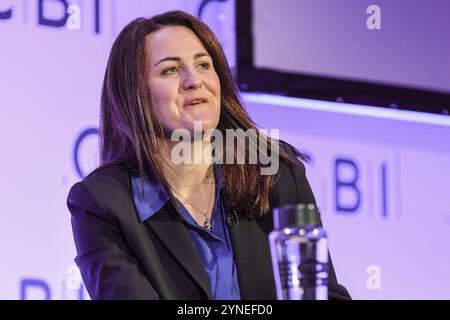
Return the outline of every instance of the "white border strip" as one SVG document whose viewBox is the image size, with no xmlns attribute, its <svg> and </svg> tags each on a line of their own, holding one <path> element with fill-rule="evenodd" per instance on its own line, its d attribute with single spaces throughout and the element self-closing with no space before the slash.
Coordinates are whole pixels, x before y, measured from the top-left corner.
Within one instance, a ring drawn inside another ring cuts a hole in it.
<svg viewBox="0 0 450 320">
<path fill-rule="evenodd" d="M 308 110 L 329 112 L 362 116 L 386 119 L 412 122 L 444 126 L 450 126 L 450 116 L 446 115 L 431 114 L 422 112 L 403 110 L 396 110 L 380 107 L 333 102 L 300 98 L 271 95 L 267 94 L 245 93 L 241 93 L 244 102 L 268 104 L 286 107 L 291 107 Z"/>
</svg>

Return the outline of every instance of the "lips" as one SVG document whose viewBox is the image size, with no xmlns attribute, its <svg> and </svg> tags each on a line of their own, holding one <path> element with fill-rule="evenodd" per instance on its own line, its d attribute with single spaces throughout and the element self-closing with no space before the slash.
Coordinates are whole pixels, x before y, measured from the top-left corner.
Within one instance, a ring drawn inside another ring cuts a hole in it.
<svg viewBox="0 0 450 320">
<path fill-rule="evenodd" d="M 184 107 L 193 106 L 203 103 L 207 103 L 208 101 L 208 99 L 202 97 L 199 97 L 195 98 L 189 99 L 184 103 Z"/>
</svg>

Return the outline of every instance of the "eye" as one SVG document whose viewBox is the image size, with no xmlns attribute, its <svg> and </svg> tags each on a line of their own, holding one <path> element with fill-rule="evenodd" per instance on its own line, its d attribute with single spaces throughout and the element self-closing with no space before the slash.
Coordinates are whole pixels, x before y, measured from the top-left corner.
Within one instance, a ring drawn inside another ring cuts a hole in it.
<svg viewBox="0 0 450 320">
<path fill-rule="evenodd" d="M 197 66 L 201 69 L 204 70 L 208 70 L 210 67 L 210 63 L 208 62 L 203 62 L 205 63 L 201 63 Z"/>
<path fill-rule="evenodd" d="M 177 72 L 177 67 L 171 67 L 166 69 L 161 73 L 164 75 L 168 75 L 173 74 Z"/>
</svg>

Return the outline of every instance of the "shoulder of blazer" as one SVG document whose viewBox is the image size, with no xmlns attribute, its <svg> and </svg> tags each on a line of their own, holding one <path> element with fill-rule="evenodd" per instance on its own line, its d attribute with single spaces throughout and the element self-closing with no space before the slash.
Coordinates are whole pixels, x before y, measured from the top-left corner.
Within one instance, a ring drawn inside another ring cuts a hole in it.
<svg viewBox="0 0 450 320">
<path fill-rule="evenodd" d="M 81 181 L 73 185 L 70 190 L 67 199 L 68 207 L 80 207 L 91 213 L 108 220 L 115 220 L 115 218 L 108 214 L 115 211 L 111 208 L 120 203 L 127 202 L 132 203 L 132 196 L 130 184 L 130 177 L 129 172 L 126 167 L 122 166 L 113 165 L 101 167 L 95 170 L 87 176 Z"/>
<path fill-rule="evenodd" d="M 280 163 L 278 175 L 275 183 L 271 189 L 272 197 L 275 197 L 275 193 L 285 192 L 293 197 L 298 193 L 297 191 L 304 182 L 306 178 L 306 169 L 304 164 L 300 159 L 300 152 L 294 147 L 286 142 L 280 140 L 280 147 L 290 156 L 293 161 L 281 160 Z"/>
<path fill-rule="evenodd" d="M 120 191 L 131 196 L 130 175 L 128 169 L 124 166 L 111 165 L 113 166 L 107 166 L 101 167 L 95 170 L 83 179 L 82 183 L 87 186 L 92 190 L 107 197 L 111 197 L 115 192 Z"/>
<path fill-rule="evenodd" d="M 128 168 L 124 165 L 105 165 L 107 166 L 102 166 L 96 169 L 89 174 L 84 180 L 87 181 L 91 182 L 100 180 L 105 178 L 120 179 L 116 181 L 118 182 L 123 182 L 122 180 L 125 178 L 129 178 L 130 174 L 130 172 Z"/>
<path fill-rule="evenodd" d="M 284 166 L 284 168 L 288 167 L 294 173 L 301 175 L 305 175 L 305 168 L 304 164 L 301 160 L 303 156 L 299 150 L 290 144 L 284 141 L 280 140 L 279 139 L 280 147 L 290 156 L 294 163 L 281 162 Z M 281 165 L 280 168 L 282 167 Z"/>
</svg>

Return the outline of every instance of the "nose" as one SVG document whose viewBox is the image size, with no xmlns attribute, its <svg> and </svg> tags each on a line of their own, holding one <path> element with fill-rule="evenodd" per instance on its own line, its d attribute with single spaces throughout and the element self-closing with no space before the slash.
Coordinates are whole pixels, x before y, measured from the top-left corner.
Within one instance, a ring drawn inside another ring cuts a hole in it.
<svg viewBox="0 0 450 320">
<path fill-rule="evenodd" d="M 199 76 L 195 71 L 196 70 L 192 70 L 188 69 L 190 70 L 185 70 L 183 80 L 183 89 L 188 90 L 198 89 L 198 88 L 202 86 L 202 81 Z"/>
</svg>

